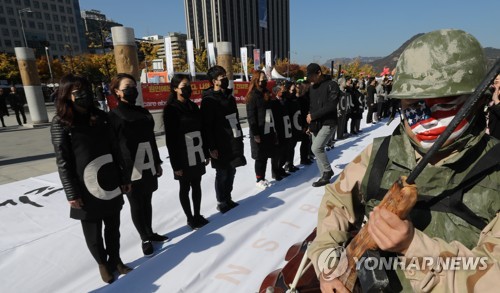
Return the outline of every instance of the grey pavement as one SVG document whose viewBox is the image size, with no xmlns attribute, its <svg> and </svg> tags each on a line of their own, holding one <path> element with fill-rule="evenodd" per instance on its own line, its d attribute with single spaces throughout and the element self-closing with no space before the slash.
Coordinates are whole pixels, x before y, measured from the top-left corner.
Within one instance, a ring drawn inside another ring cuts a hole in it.
<svg viewBox="0 0 500 293">
<path fill-rule="evenodd" d="M 9 109 L 10 116 L 4 116 L 6 127 L 0 127 L 0 185 L 9 183 L 58 171 L 57 170 L 54 152 L 50 137 L 50 124 L 33 127 L 29 113 L 28 107 L 26 106 L 27 125 L 23 126 L 18 126 L 14 113 Z M 162 111 L 151 111 L 155 120 L 155 131 L 158 147 L 166 145 L 163 134 Z M 242 126 L 246 127 L 246 114 L 244 105 L 238 105 Z M 55 107 L 51 104 L 46 104 L 49 121 L 51 121 L 55 113 Z"/>
</svg>

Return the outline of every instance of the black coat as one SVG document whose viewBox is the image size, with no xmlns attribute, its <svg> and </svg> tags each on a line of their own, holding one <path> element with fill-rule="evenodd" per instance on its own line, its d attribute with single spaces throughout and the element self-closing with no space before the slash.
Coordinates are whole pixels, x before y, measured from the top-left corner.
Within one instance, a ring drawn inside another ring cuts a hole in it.
<svg viewBox="0 0 500 293">
<path fill-rule="evenodd" d="M 132 173 L 128 175 L 132 183 L 132 187 L 134 191 L 142 191 L 150 193 L 158 189 L 158 182 L 156 174 L 156 167 L 162 163 L 159 153 L 154 133 L 154 121 L 152 116 L 149 111 L 139 106 L 131 105 L 119 101 L 118 106 L 109 113 L 109 117 L 118 139 L 124 159 L 128 165 L 133 166 Z"/>
<path fill-rule="evenodd" d="M 9 116 L 8 107 L 7 109 L 6 99 L 7 95 L 3 94 L 5 95 L 0 95 L 0 116 Z"/>
<path fill-rule="evenodd" d="M 183 170 L 183 177 L 188 179 L 199 177 L 206 173 L 205 164 L 205 158 L 208 158 L 207 150 L 204 147 L 201 132 L 202 128 L 201 113 L 197 105 L 189 99 L 181 102 L 174 98 L 170 97 L 164 109 L 163 117 L 164 121 L 166 142 L 172 167 L 174 171 Z M 175 180 L 181 177 L 174 175 Z"/>
<path fill-rule="evenodd" d="M 279 145 L 283 145 L 291 139 L 292 135 L 292 126 L 291 122 L 284 100 L 273 99 L 269 102 L 271 103 L 271 108 L 273 116 L 277 134 L 278 142 Z"/>
<path fill-rule="evenodd" d="M 293 94 L 287 93 L 284 97 L 284 103 L 291 123 L 292 129 L 292 135 L 294 139 L 298 139 L 302 134 L 302 130 L 305 124 L 304 122 L 307 115 L 307 112 L 305 117 L 301 110 L 301 105 L 298 97 Z"/>
<path fill-rule="evenodd" d="M 264 93 L 255 88 L 254 87 L 250 93 L 249 100 L 246 105 L 248 123 L 250 130 L 250 138 L 252 158 L 257 160 L 266 159 L 271 157 L 274 155 L 276 144 L 278 143 L 278 139 L 275 127 L 271 127 L 270 121 L 274 120 L 270 100 L 264 100 Z M 260 136 L 261 142 L 256 144 L 254 136 Z"/>
<path fill-rule="evenodd" d="M 17 110 L 23 107 L 26 103 L 25 99 L 23 96 L 16 92 L 16 93 L 11 92 L 8 96 L 8 100 L 10 105 L 13 110 Z"/>
<path fill-rule="evenodd" d="M 209 150 L 218 150 L 218 159 L 211 159 L 212 167 L 217 169 L 233 168 L 246 165 L 246 160 L 244 156 L 243 134 L 239 119 L 239 115 L 235 99 L 231 94 L 221 91 L 214 91 L 212 87 L 203 92 L 203 96 L 201 104 L 202 124 L 202 136 L 205 147 Z"/>
<path fill-rule="evenodd" d="M 350 101 L 351 105 L 350 112 L 350 118 L 353 119 L 362 119 L 363 108 L 363 104 L 361 100 L 362 96 L 360 92 L 356 89 L 354 89 L 351 87 L 346 91 L 349 96 L 350 94 Z"/>
<path fill-rule="evenodd" d="M 312 85 L 309 89 L 310 103 L 310 107 L 309 112 L 311 116 L 311 120 L 315 121 L 320 123 L 320 126 L 324 125 L 328 125 L 332 126 L 336 125 L 337 121 L 337 105 L 339 98 L 341 94 L 340 89 L 338 85 L 335 81 L 324 78 L 320 83 Z"/>
<path fill-rule="evenodd" d="M 88 220 L 100 219 L 118 213 L 124 203 L 120 185 L 131 182 L 124 174 L 128 173 L 127 167 L 122 159 L 119 147 L 106 113 L 97 109 L 93 109 L 96 120 L 90 126 L 89 115 L 78 114 L 75 110 L 74 122 L 72 127 L 65 126 L 57 115 L 53 118 L 51 128 L 51 136 L 56 156 L 56 160 L 60 178 L 68 200 L 82 199 L 84 206 L 80 209 L 71 208 L 70 216 L 75 219 Z"/>
</svg>

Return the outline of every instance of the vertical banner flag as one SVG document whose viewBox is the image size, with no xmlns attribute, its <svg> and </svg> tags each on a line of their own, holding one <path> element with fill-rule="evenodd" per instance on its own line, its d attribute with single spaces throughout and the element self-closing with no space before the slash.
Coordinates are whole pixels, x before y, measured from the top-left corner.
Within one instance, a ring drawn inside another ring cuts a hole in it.
<svg viewBox="0 0 500 293">
<path fill-rule="evenodd" d="M 271 79 L 272 63 L 272 57 L 271 51 L 265 51 L 265 72 L 268 79 Z"/>
<path fill-rule="evenodd" d="M 243 69 L 244 75 L 245 73 L 246 81 L 248 81 L 249 80 L 248 75 L 248 63 L 247 65 L 248 59 L 248 55 L 247 48 L 245 47 L 240 47 L 241 62 Z"/>
<path fill-rule="evenodd" d="M 164 40 L 165 44 L 165 52 L 166 64 L 168 76 L 168 77 L 169 82 L 174 75 L 174 71 L 173 60 L 171 43 L 171 39 L 170 37 L 166 37 Z"/>
<path fill-rule="evenodd" d="M 267 0 L 259 0 L 259 5 L 258 9 L 259 13 L 259 26 L 263 28 L 267 28 Z"/>
<path fill-rule="evenodd" d="M 194 55 L 193 40 L 191 39 L 187 39 L 186 42 L 187 56 L 189 68 L 191 75 L 193 78 L 193 80 L 195 80 L 196 72 Z"/>
<path fill-rule="evenodd" d="M 260 66 L 260 49 L 253 49 L 254 66 L 254 70 L 259 70 Z"/>
<path fill-rule="evenodd" d="M 208 45 L 208 64 L 209 68 L 210 68 L 216 65 L 216 60 L 214 44 L 213 42 L 209 42 Z"/>
</svg>

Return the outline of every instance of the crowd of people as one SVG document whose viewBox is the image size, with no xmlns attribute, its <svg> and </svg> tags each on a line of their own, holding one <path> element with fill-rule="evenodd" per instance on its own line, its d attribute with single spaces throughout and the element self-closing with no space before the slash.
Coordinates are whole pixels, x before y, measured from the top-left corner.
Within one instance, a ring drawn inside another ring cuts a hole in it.
<svg viewBox="0 0 500 293">
<path fill-rule="evenodd" d="M 83 76 L 66 75 L 61 80 L 56 101 L 56 115 L 52 121 L 51 132 L 59 173 L 71 210 L 71 217 L 80 221 L 89 251 L 96 261 L 103 281 L 109 283 L 114 281 L 114 271 L 124 275 L 132 270 L 120 259 L 120 214 L 125 193 L 129 201 L 132 219 L 141 240 L 141 247 L 145 257 L 154 254 L 152 242 L 169 241 L 167 236 L 152 232 L 153 213 L 151 203 L 153 193 L 158 187 L 158 178 L 163 175 L 162 165 L 154 135 L 154 121 L 148 110 L 136 105 L 138 93 L 137 84 L 133 76 L 121 73 L 111 80 L 109 90 L 119 104 L 108 113 L 102 102 L 99 109 L 95 102 L 95 90 L 103 91 L 102 86 L 93 87 Z M 384 118 L 393 119 L 399 109 L 402 124 L 393 135 L 395 149 L 400 143 L 402 154 L 414 146 L 421 156 L 432 142 L 416 130 L 430 120 L 433 103 L 427 100 L 441 95 L 426 96 L 420 92 L 408 97 L 396 78 L 388 75 L 379 82 L 374 78 L 355 78 L 345 75 L 335 80 L 324 74 L 318 64 L 312 63 L 307 66 L 307 80 L 303 82 L 283 82 L 268 90 L 267 77 L 264 71 L 254 71 L 246 99 L 246 109 L 249 128 L 250 143 L 257 188 L 264 189 L 271 185 L 266 178 L 267 161 L 271 158 L 271 177 L 278 182 L 299 169 L 294 163 L 296 145 L 300 143 L 300 164 L 310 165 L 316 160 L 320 178 L 311 185 L 317 187 L 328 185 L 334 174 L 327 156 L 327 150 L 337 133 L 337 139 L 362 132 L 361 123 L 363 112 L 367 110 L 367 124 L 380 122 Z M 189 227 L 197 230 L 210 222 L 200 212 L 202 196 L 201 181 L 208 165 L 215 169 L 216 175 L 214 185 L 218 211 L 225 213 L 239 205 L 231 199 L 236 169 L 248 164 L 244 154 L 243 134 L 236 102 L 223 66 L 213 66 L 207 73 L 211 86 L 203 91 L 200 107 L 190 100 L 192 92 L 189 75 L 176 75 L 172 78 L 168 101 L 163 111 L 166 144 L 174 177 L 179 183 L 179 201 Z M 338 197 L 351 191 L 353 182 L 362 182 L 365 190 L 367 181 L 363 179 L 371 152 L 372 146 L 359 159 L 366 163 L 360 170 L 358 160 L 349 165 L 340 177 L 342 189 L 348 186 L 349 190 L 326 189 L 325 200 L 339 203 L 338 207 L 346 205 Z M 333 235 L 339 231 L 327 230 L 322 223 L 332 217 L 343 220 L 347 215 L 323 201 L 317 238 L 326 240 L 319 245 L 317 241 L 311 253 L 314 260 L 325 244 L 340 243 Z M 500 74 L 492 86 L 491 101 L 488 105 L 489 133 L 493 136 L 498 135 Z M 472 119 L 476 136 L 485 129 L 483 114 L 482 118 Z M 372 213 L 383 222 L 394 217 L 376 209 Z M 323 280 L 322 286 L 339 288 L 337 283 Z M 395 180 L 392 175 L 384 177 L 383 186 Z M 414 112 L 423 113 L 414 122 L 411 117 Z M 406 133 L 413 143 L 402 144 Z M 464 95 L 470 92 L 458 90 L 453 97 Z M 373 231 L 373 238 L 389 231 Z M 401 222 L 401 229 L 410 229 L 406 222 Z M 382 250 L 386 247 L 381 239 L 378 243 Z M 403 250 L 389 247 L 390 251 L 399 252 Z M 334 228 L 349 226 L 343 222 Z M 453 103 L 453 99 L 447 96 L 446 102 Z M 404 249 L 408 249 L 409 243 L 406 238 Z M 394 79 L 397 86 L 392 93 Z M 418 236 L 421 241 L 428 241 L 422 236 Z M 402 72 L 409 69 L 399 66 Z"/>
</svg>

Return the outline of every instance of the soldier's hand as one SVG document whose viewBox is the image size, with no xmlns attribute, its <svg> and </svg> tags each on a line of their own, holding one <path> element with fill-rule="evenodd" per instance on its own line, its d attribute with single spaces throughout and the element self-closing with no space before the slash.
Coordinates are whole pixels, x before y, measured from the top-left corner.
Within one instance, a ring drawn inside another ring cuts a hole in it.
<svg viewBox="0 0 500 293">
<path fill-rule="evenodd" d="M 370 214 L 368 229 L 369 234 L 378 246 L 382 250 L 404 254 L 413 240 L 414 232 L 413 224 L 407 220 L 402 220 L 395 214 L 383 208 L 375 207 L 373 211 Z"/>
<path fill-rule="evenodd" d="M 341 293 L 350 293 L 350 292 L 344 285 L 341 281 L 337 279 L 329 280 L 324 279 L 323 276 L 319 276 L 320 284 L 320 288 L 322 293 L 330 293 L 334 292 Z"/>
</svg>

